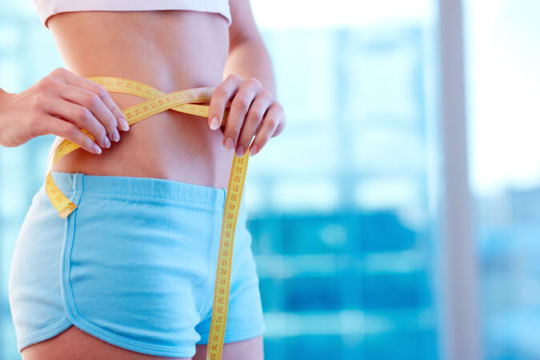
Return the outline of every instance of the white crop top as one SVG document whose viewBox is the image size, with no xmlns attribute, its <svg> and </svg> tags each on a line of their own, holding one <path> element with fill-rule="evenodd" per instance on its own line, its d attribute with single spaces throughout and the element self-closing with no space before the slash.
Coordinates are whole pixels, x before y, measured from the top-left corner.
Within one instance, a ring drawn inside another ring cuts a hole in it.
<svg viewBox="0 0 540 360">
<path fill-rule="evenodd" d="M 229 2 L 228 0 L 32 0 L 43 25 L 48 28 L 47 21 L 52 15 L 63 12 L 86 11 L 132 11 L 155 10 L 188 10 L 217 13 L 222 15 L 227 19 L 229 26 L 231 23 L 231 16 Z"/>
</svg>

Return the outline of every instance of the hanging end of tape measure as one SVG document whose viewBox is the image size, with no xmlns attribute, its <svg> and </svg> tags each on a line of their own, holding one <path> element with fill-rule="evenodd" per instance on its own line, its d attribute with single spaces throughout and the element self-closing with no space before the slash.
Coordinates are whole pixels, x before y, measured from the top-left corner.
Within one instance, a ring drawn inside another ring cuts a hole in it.
<svg viewBox="0 0 540 360">
<path fill-rule="evenodd" d="M 45 187 L 46 193 L 51 203 L 57 211 L 60 217 L 64 219 L 76 209 L 78 206 L 62 193 L 55 183 L 50 171 L 48 172 L 45 183 Z"/>
<path fill-rule="evenodd" d="M 66 219 L 77 207 L 75 204 L 71 202 L 68 206 L 58 211 L 59 215 L 62 219 Z"/>
<path fill-rule="evenodd" d="M 63 219 L 66 219 L 77 207 L 78 206 L 66 197 L 64 196 L 60 196 L 56 195 L 58 196 L 48 196 L 51 200 L 51 202 L 57 211 L 59 216 Z M 59 193 L 62 195 L 64 194 Z"/>
</svg>

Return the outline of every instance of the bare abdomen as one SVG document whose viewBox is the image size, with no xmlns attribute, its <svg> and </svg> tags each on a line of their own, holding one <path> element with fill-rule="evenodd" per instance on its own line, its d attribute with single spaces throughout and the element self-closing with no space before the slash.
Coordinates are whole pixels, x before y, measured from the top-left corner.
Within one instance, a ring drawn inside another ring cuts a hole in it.
<svg viewBox="0 0 540 360">
<path fill-rule="evenodd" d="M 202 86 L 217 86 L 221 81 L 228 50 L 228 31 L 226 19 L 217 14 L 187 11 L 147 11 L 141 12 L 86 12 L 64 13 L 53 16 L 48 23 L 67 69 L 81 76 L 116 76 L 144 82 L 166 92 Z M 52 171 L 77 172 L 94 175 L 132 176 L 161 178 L 209 186 L 226 188 L 234 151 L 224 149 L 222 145 L 222 132 L 210 130 L 206 119 L 167 110 L 135 124 L 126 132 L 120 131 L 121 137 L 119 143 L 113 142 L 110 148 L 103 148 L 102 154 L 98 155 L 79 149 L 60 160 L 53 166 Z M 145 100 L 131 95 L 110 93 L 116 103 L 123 109 Z"/>
</svg>

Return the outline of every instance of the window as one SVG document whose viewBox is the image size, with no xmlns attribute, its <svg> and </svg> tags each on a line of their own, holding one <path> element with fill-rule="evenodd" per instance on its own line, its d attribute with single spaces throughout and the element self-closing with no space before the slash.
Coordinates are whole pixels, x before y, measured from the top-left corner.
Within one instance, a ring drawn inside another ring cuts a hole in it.
<svg viewBox="0 0 540 360">
<path fill-rule="evenodd" d="M 480 256 L 478 260 L 481 271 L 481 306 L 483 318 L 483 339 L 486 359 L 540 359 L 540 347 L 536 337 L 539 327 L 538 310 L 540 306 L 538 261 L 539 257 L 540 211 L 538 197 L 540 193 L 539 122 L 538 95 L 540 91 L 540 51 L 537 44 L 540 32 L 537 16 L 540 10 L 540 2 L 520 0 L 516 1 L 500 0 L 480 3 L 468 0 L 466 4 L 469 87 L 470 140 L 471 148 L 471 175 L 478 220 L 477 242 Z"/>
<path fill-rule="evenodd" d="M 433 359 L 437 357 L 437 310 L 434 300 L 432 283 L 433 215 L 430 211 L 431 131 L 433 119 L 428 106 L 432 47 L 430 43 L 430 3 L 416 2 L 405 6 L 393 1 L 368 7 L 343 2 L 329 9 L 311 2 L 302 19 L 292 16 L 308 6 L 307 2 L 273 2 L 271 6 L 262 2 L 255 3 L 255 12 L 275 64 L 279 95 L 287 111 L 289 128 L 250 164 L 246 197 L 250 212 L 248 227 L 252 234 L 267 325 L 265 352 L 269 359 L 327 358 L 338 359 Z M 346 13 L 358 15 L 350 25 Z"/>
</svg>

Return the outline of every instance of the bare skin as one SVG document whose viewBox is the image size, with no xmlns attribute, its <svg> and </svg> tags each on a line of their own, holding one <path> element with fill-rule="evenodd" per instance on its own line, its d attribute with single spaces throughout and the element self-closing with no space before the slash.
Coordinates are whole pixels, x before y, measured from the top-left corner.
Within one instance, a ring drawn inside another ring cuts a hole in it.
<svg viewBox="0 0 540 360">
<path fill-rule="evenodd" d="M 49 25 L 64 61 L 70 70 L 82 76 L 111 75 L 134 79 L 146 83 L 166 92 L 189 88 L 207 86 L 218 86 L 221 82 L 229 48 L 226 19 L 217 14 L 182 11 L 162 11 L 158 12 L 87 12 L 58 14 L 50 19 Z M 135 125 L 128 132 L 120 132 L 121 140 L 117 143 L 112 140 L 111 149 L 104 148 L 102 154 L 98 155 L 85 151 L 76 151 L 57 162 L 51 170 L 66 172 L 82 172 L 88 174 L 134 176 L 163 178 L 226 189 L 234 152 L 223 146 L 224 137 L 222 132 L 210 129 L 208 122 L 201 118 L 167 110 Z M 110 95 L 122 110 L 143 100 L 131 95 L 112 93 Z M 198 28 L 195 36 L 187 36 L 194 28 Z"/>
<path fill-rule="evenodd" d="M 60 334 L 52 338 L 37 344 L 30 346 L 23 350 L 22 355 L 22 360 L 137 360 L 189 360 L 189 358 L 177 358 L 154 356 L 134 352 L 121 348 L 117 347 L 85 333 L 76 327 L 74 325 Z M 263 341 L 261 335 L 252 339 L 224 344 L 222 355 L 222 360 L 252 360 L 263 359 Z M 196 354 L 191 360 L 206 360 L 206 345 L 196 345 Z"/>
<path fill-rule="evenodd" d="M 261 150 L 270 138 L 281 133 L 286 123 L 282 107 L 274 98 L 274 82 L 270 61 L 252 17 L 248 0 L 230 0 L 233 23 L 229 29 L 225 18 L 218 14 L 188 11 L 72 12 L 55 15 L 47 22 L 68 71 L 59 69 L 23 93 L 11 95 L 0 90 L 0 128 L 7 129 L 0 133 L 0 145 L 17 146 L 36 136 L 48 134 L 58 135 L 50 151 L 66 137 L 81 145 L 80 149 L 64 157 L 53 166 L 52 170 L 62 172 L 81 172 L 86 174 L 161 178 L 226 189 L 234 151 L 241 155 L 251 145 L 252 155 Z M 195 87 L 216 86 L 210 105 L 210 117 L 205 119 L 171 111 L 160 113 L 134 125 L 127 132 L 121 127 L 121 110 L 144 100 L 135 96 L 106 92 L 82 80 L 89 76 L 118 76 L 141 81 L 166 92 Z M 133 352 L 104 342 L 72 326 L 61 334 L 23 349 L 22 360 L 83 359 L 172 359 Z M 263 343 L 261 336 L 224 345 L 223 360 L 263 359 Z M 211 120 L 215 117 L 220 126 L 225 106 L 231 106 L 227 126 L 218 130 L 210 128 Z M 102 154 L 91 153 L 92 140 L 72 125 L 85 128 L 96 137 L 96 143 L 102 147 Z M 205 359 L 206 345 L 198 345 L 194 360 Z M 227 137 L 233 138 L 233 149 L 226 148 Z M 114 132 L 119 134 L 119 141 L 114 140 Z M 105 147 L 107 137 L 112 145 Z"/>
</svg>

